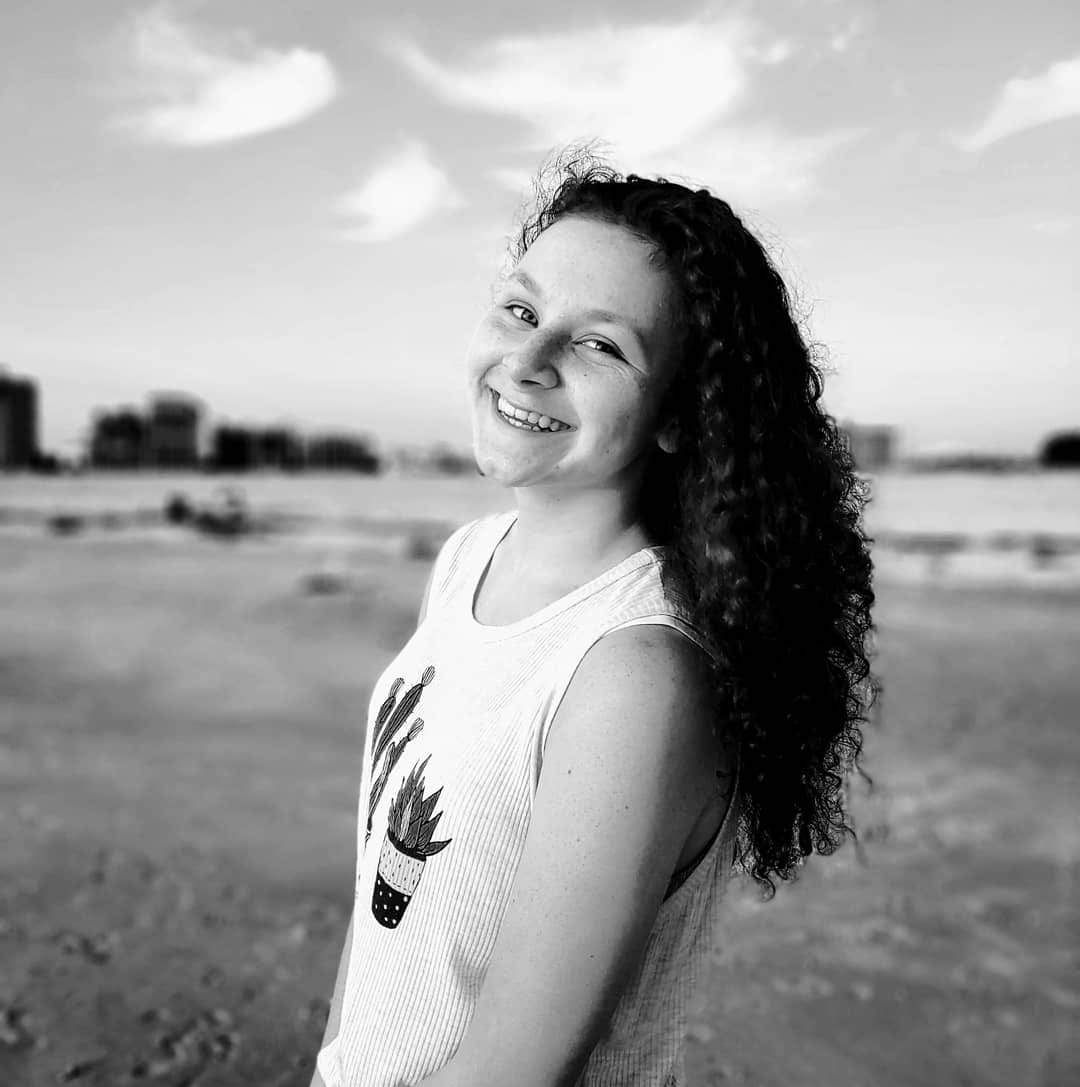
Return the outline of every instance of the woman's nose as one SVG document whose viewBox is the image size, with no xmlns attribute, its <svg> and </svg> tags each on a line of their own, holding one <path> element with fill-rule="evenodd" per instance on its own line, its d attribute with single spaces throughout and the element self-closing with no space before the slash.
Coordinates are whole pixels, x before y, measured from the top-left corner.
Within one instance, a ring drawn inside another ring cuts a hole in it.
<svg viewBox="0 0 1080 1087">
<path fill-rule="evenodd" d="M 539 333 L 534 333 L 518 344 L 504 356 L 503 365 L 510 375 L 515 381 L 531 381 L 548 387 L 557 383 L 558 377 L 554 366 L 557 347 L 552 338 Z"/>
</svg>

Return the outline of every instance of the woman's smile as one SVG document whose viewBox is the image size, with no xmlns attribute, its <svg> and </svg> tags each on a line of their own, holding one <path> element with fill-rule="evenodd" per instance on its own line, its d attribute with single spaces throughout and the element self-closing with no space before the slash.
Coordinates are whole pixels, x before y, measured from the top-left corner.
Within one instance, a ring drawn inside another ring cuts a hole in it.
<svg viewBox="0 0 1080 1087">
<path fill-rule="evenodd" d="M 500 421 L 509 427 L 524 433 L 546 434 L 551 435 L 570 432 L 573 428 L 566 424 L 547 415 L 518 408 L 508 402 L 495 390 L 489 387 L 489 395 L 494 413 Z M 500 403 L 504 409 L 500 411 Z M 514 411 L 515 415 L 507 415 Z"/>
</svg>

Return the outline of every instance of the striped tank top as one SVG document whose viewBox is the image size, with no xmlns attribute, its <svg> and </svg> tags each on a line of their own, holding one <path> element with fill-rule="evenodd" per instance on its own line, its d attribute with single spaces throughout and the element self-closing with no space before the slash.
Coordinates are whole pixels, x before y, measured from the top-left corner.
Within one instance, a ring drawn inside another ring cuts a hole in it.
<svg viewBox="0 0 1080 1087">
<path fill-rule="evenodd" d="M 600 636 L 638 623 L 671 625 L 711 654 L 706 638 L 690 623 L 684 599 L 663 577 L 663 547 L 644 548 L 533 615 L 498 628 L 477 623 L 472 609 L 481 578 L 517 516 L 511 511 L 474 520 L 452 533 L 435 560 L 426 619 L 377 680 L 369 703 L 360 780 L 353 930 L 338 1032 L 318 1054 L 318 1068 L 328 1087 L 412 1087 L 450 1061 L 462 1040 L 481 989 L 524 845 L 549 728 L 579 662 Z M 714 839 L 696 859 L 673 875 L 647 941 L 646 949 L 577 1082 L 577 1087 L 682 1087 L 687 1007 L 713 946 L 717 906 L 733 866 L 736 821 L 732 802 Z"/>
</svg>

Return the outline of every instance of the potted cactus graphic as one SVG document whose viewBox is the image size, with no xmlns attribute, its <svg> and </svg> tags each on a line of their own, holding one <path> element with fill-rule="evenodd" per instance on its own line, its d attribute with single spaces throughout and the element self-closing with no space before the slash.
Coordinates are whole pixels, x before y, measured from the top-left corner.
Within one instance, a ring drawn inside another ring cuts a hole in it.
<svg viewBox="0 0 1080 1087">
<path fill-rule="evenodd" d="M 371 834 L 374 813 L 391 772 L 403 753 L 405 745 L 416 736 L 423 727 L 423 719 L 417 718 L 399 741 L 395 742 L 394 738 L 418 704 L 424 688 L 431 683 L 435 675 L 434 666 L 428 666 L 424 671 L 420 681 L 409 689 L 398 706 L 397 695 L 405 681 L 399 677 L 394 680 L 387 698 L 382 704 L 377 714 L 372 737 L 373 750 L 371 759 L 373 778 L 368 801 L 369 810 L 365 834 L 365 846 Z M 375 769 L 385 751 L 386 759 L 382 771 L 375 777 Z"/>
<path fill-rule="evenodd" d="M 421 878 L 427 859 L 445 848 L 453 840 L 432 841 L 433 834 L 443 813 L 432 814 L 443 788 L 425 799 L 423 774 L 430 755 L 410 772 L 390 807 L 387 830 L 380 854 L 372 899 L 372 912 L 378 922 L 389 929 L 397 928 Z"/>
</svg>

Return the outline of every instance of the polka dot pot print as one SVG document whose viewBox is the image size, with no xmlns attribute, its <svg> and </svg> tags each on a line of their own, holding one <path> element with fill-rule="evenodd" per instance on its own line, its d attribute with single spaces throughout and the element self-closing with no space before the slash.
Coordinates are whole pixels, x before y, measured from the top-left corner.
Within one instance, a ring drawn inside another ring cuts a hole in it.
<svg viewBox="0 0 1080 1087">
<path fill-rule="evenodd" d="M 444 849 L 452 840 L 432 841 L 433 833 L 443 813 L 434 813 L 442 788 L 425 799 L 425 782 L 423 774 L 430 756 L 414 768 L 403 783 L 390 808 L 386 835 L 382 844 L 372 898 L 372 911 L 376 920 L 386 928 L 396 928 L 401 921 L 420 881 L 428 858 Z"/>
</svg>

